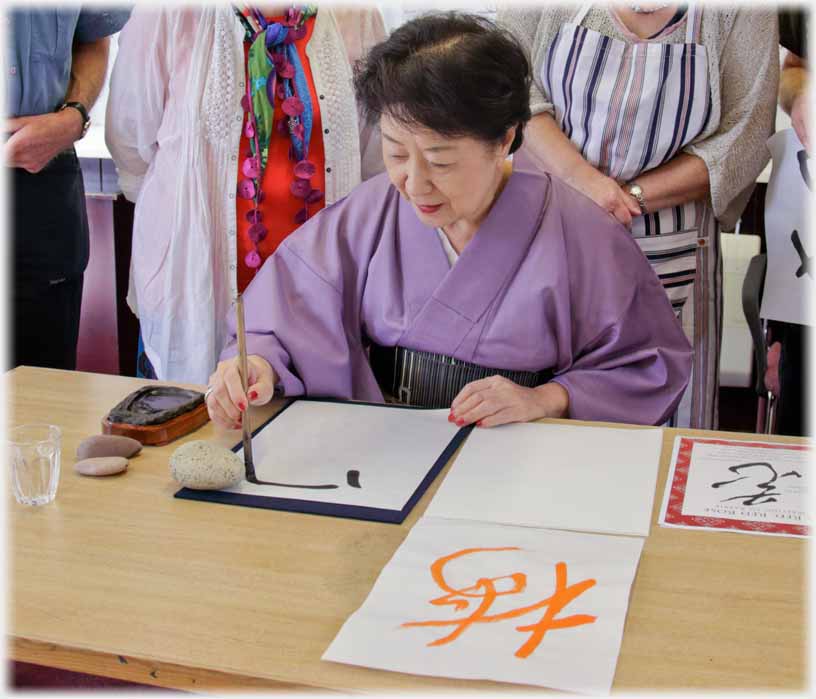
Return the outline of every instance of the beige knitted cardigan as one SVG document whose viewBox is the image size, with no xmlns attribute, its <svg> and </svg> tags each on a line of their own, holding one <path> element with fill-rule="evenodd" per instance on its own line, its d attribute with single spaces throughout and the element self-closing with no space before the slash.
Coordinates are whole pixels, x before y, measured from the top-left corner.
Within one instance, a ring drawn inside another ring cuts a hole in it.
<svg viewBox="0 0 816 699">
<path fill-rule="evenodd" d="M 683 151 L 701 157 L 709 171 L 712 209 L 725 230 L 732 230 L 747 202 L 757 177 L 770 158 L 765 142 L 774 131 L 779 70 L 778 29 L 776 14 L 773 8 L 731 8 L 723 6 L 703 7 L 700 42 L 707 48 L 709 71 L 711 77 L 712 113 L 706 129 Z M 541 74 L 547 51 L 561 24 L 571 21 L 579 8 L 574 5 L 543 8 L 499 8 L 496 21 L 517 36 L 529 53 L 533 69 L 534 84 L 531 91 L 532 113 L 555 112 L 541 81 Z M 589 9 L 582 26 L 619 40 L 631 41 L 605 6 Z M 684 19 L 673 31 L 658 41 L 670 43 L 685 42 L 686 24 Z"/>
</svg>

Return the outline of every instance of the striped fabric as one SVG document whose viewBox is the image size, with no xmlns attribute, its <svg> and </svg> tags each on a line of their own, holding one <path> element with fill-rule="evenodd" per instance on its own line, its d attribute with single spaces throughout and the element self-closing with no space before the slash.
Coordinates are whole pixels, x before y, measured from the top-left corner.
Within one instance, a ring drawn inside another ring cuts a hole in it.
<svg viewBox="0 0 816 699">
<path fill-rule="evenodd" d="M 581 7 L 572 22 L 563 24 L 548 50 L 540 78 L 555 108 L 556 120 L 587 161 L 617 181 L 626 182 L 668 161 L 705 129 L 712 109 L 706 47 L 700 44 L 701 8 L 692 2 L 686 16 L 686 42 L 682 44 L 662 44 L 659 39 L 677 27 L 668 27 L 652 41 L 620 41 L 580 26 L 591 5 Z M 691 202 L 635 218 L 631 231 L 656 272 L 695 349 L 694 374 L 676 420 L 678 425 L 713 429 L 716 421 L 717 369 L 721 311 L 720 306 L 718 226 L 707 202 Z"/>
</svg>

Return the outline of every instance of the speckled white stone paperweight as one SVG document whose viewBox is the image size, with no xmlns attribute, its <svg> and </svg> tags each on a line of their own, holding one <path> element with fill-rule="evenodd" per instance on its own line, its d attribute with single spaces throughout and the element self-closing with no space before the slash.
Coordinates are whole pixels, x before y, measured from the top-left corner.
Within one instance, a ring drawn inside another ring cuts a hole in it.
<svg viewBox="0 0 816 699">
<path fill-rule="evenodd" d="M 182 445 L 173 452 L 170 459 L 171 476 L 182 486 L 198 490 L 215 490 L 233 486 L 245 477 L 245 467 L 243 462 L 232 450 L 201 440 L 195 440 Z"/>
</svg>

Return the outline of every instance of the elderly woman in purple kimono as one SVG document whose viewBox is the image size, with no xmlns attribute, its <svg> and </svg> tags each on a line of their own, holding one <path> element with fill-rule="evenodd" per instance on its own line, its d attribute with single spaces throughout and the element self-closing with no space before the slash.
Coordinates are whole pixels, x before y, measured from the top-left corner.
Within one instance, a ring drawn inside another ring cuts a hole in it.
<svg viewBox="0 0 816 699">
<path fill-rule="evenodd" d="M 236 364 L 235 318 L 229 319 L 232 336 L 210 381 L 206 402 L 212 419 L 223 427 L 237 428 L 248 402 L 262 405 L 275 395 L 308 395 L 381 402 L 385 398 L 409 404 L 451 409 L 450 421 L 486 427 L 549 416 L 660 425 L 673 412 L 688 381 L 691 349 L 658 280 L 626 229 L 585 197 L 548 174 L 513 172 L 506 157 L 521 145 L 523 128 L 529 117 L 530 66 L 517 41 L 484 19 L 450 12 L 422 17 L 400 27 L 356 68 L 355 88 L 370 120 L 379 120 L 387 172 L 358 186 L 351 194 L 317 214 L 279 247 L 245 292 L 249 387 L 244 394 Z"/>
</svg>

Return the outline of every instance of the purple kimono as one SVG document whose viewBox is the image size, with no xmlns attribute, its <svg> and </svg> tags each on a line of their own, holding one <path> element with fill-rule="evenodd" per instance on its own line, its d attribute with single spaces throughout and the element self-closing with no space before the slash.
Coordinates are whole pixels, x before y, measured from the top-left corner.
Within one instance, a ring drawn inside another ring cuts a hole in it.
<svg viewBox="0 0 816 699">
<path fill-rule="evenodd" d="M 657 277 L 627 230 L 588 199 L 551 176 L 514 171 L 478 232 L 451 268 L 436 231 L 424 226 L 384 173 L 361 184 L 351 194 L 311 218 L 268 259 L 244 294 L 248 353 L 262 355 L 271 364 L 287 397 L 301 394 L 380 402 L 384 398 L 368 362 L 366 347 L 369 342 L 437 353 L 488 367 L 532 371 L 550 369 L 569 394 L 571 418 L 660 425 L 672 414 L 689 379 L 691 348 Z M 231 337 L 220 358 L 237 354 L 234 311 L 229 320 Z"/>
</svg>

